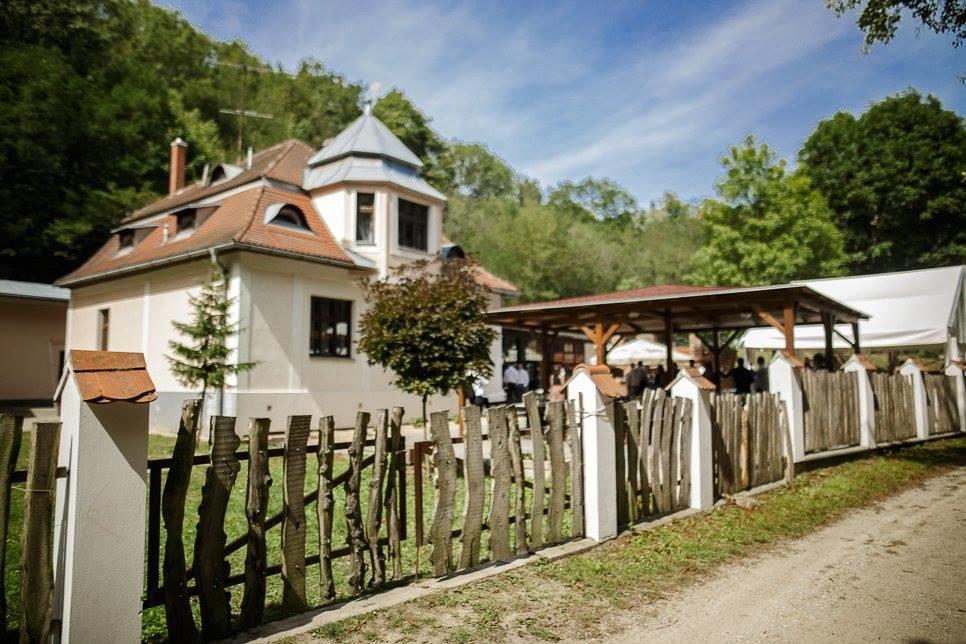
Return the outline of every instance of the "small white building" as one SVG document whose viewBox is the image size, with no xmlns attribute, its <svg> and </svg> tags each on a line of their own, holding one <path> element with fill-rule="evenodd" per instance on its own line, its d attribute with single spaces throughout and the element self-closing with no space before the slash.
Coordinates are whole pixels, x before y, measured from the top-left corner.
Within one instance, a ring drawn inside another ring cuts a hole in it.
<svg viewBox="0 0 966 644">
<path fill-rule="evenodd" d="M 51 403 L 64 360 L 64 329 L 70 291 L 47 284 L 6 280 L 0 280 L 0 403 Z"/>
<path fill-rule="evenodd" d="M 449 246 L 441 231 L 446 199 L 420 176 L 421 161 L 368 110 L 320 151 L 298 140 L 288 140 L 249 156 L 245 166 L 220 164 L 200 182 L 185 187 L 186 144 L 179 139 L 171 144 L 170 194 L 127 216 L 97 253 L 57 283 L 71 290 L 66 342 L 67 348 L 143 352 L 159 398 L 151 404 L 150 427 L 158 432 L 176 430 L 182 400 L 195 394 L 174 380 L 165 357 L 176 334 L 171 323 L 190 319 L 189 297 L 217 262 L 228 276 L 234 317 L 243 328 L 235 340 L 235 360 L 259 363 L 208 402 L 208 410 L 238 417 L 269 416 L 281 423 L 288 414 L 335 414 L 337 426 L 351 426 L 356 410 L 405 405 L 410 417 L 417 415 L 420 401 L 390 386 L 391 375 L 369 365 L 356 349 L 356 335 L 364 304 L 357 280 L 384 277 L 393 266 L 432 257 Z M 515 287 L 480 268 L 479 279 L 490 290 L 494 307 Z M 491 347 L 495 366 L 489 390 L 499 399 L 501 344 L 499 335 Z M 431 407 L 453 409 L 456 397 L 431 401 Z"/>
</svg>

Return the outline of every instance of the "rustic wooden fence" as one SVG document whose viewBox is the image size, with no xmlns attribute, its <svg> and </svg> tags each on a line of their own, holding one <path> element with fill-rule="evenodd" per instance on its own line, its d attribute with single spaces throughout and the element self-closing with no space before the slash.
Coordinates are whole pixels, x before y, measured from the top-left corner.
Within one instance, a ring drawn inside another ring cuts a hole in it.
<svg viewBox="0 0 966 644">
<path fill-rule="evenodd" d="M 871 373 L 870 377 L 874 396 L 875 418 L 875 436 L 877 442 L 891 442 L 915 438 L 917 434 L 914 413 L 914 395 L 911 377 L 901 374 Z"/>
<path fill-rule="evenodd" d="M 267 576 L 282 575 L 282 613 L 307 611 L 306 566 L 320 565 L 320 593 L 324 602 L 337 596 L 331 567 L 335 559 L 349 557 L 348 592 L 355 595 L 402 579 L 401 541 L 406 538 L 406 484 L 405 447 L 400 432 L 403 409 L 377 412 L 373 438 L 368 437 L 370 413 L 359 412 L 350 442 L 335 442 L 332 417 L 323 417 L 313 429 L 310 416 L 289 416 L 282 447 L 268 448 L 269 419 L 252 419 L 248 429 L 248 450 L 241 450 L 234 417 L 216 416 L 211 419 L 212 442 L 209 454 L 196 454 L 199 401 L 185 402 L 173 457 L 149 460 L 148 539 L 145 608 L 163 605 L 170 641 L 197 641 L 200 637 L 192 614 L 191 597 L 199 597 L 202 640 L 226 637 L 235 627 L 248 628 L 263 622 Z M 194 545 L 193 567 L 187 567 L 183 539 L 186 500 L 193 465 L 207 465 Z M 248 460 L 245 511 L 248 528 L 247 533 L 227 543 L 225 524 L 228 502 L 243 462 Z M 267 499 L 271 481 L 269 461 L 281 457 L 283 468 L 283 511 L 267 517 Z M 341 512 L 347 535 L 345 547 L 333 547 L 333 528 L 337 516 L 333 492 L 341 486 L 346 496 Z M 319 553 L 306 554 L 307 506 L 316 504 Z M 266 540 L 268 531 L 280 526 L 281 562 L 270 564 Z M 233 623 L 229 588 L 245 585 L 240 614 Z M 245 547 L 244 571 L 232 574 L 227 557 Z M 333 468 L 335 452 L 345 452 L 349 467 L 337 476 Z M 304 494 L 306 475 L 319 486 L 309 494 Z M 160 544 L 162 518 L 167 533 L 162 561 Z M 363 471 L 370 470 L 368 495 L 362 488 Z M 316 462 L 308 463 L 307 455 L 317 453 Z M 307 439 L 315 432 L 317 441 L 311 445 Z M 163 471 L 168 473 L 162 490 Z"/>
<path fill-rule="evenodd" d="M 634 400 L 621 404 L 611 402 L 606 411 L 614 427 L 616 444 L 617 512 L 618 528 L 622 529 L 631 524 L 659 515 L 674 512 L 688 507 L 690 503 L 690 461 L 692 404 L 690 400 L 670 396 L 662 389 L 644 391 L 641 401 Z"/>
<path fill-rule="evenodd" d="M 67 476 L 67 469 L 57 467 L 60 423 L 35 423 L 30 435 L 30 445 L 26 470 L 16 470 L 23 437 L 23 417 L 0 413 L 0 637 L 5 641 L 46 642 L 51 638 L 54 589 L 53 547 L 56 480 Z M 6 601 L 6 555 L 8 544 L 19 539 L 20 549 L 18 569 L 19 589 L 11 589 L 18 598 L 17 629 L 7 631 L 12 623 Z M 10 533 L 12 510 L 21 518 L 19 535 Z M 22 503 L 17 502 L 21 493 Z"/>
<path fill-rule="evenodd" d="M 958 431 L 960 427 L 959 411 L 958 409 L 955 378 L 942 374 L 924 374 L 924 380 L 927 397 L 928 411 L 928 433 L 932 435 Z"/>
<path fill-rule="evenodd" d="M 483 435 L 481 411 L 475 406 L 464 407 L 465 433 L 463 438 L 450 437 L 447 411 L 431 413 L 431 441 L 417 441 L 413 446 L 415 534 L 416 548 L 430 543 L 433 576 L 440 576 L 475 566 L 483 559 L 484 546 L 490 561 L 504 561 L 554 543 L 583 535 L 582 451 L 580 447 L 580 413 L 571 404 L 560 401 L 548 403 L 545 421 L 541 418 L 534 395 L 530 393 L 523 396 L 528 427 L 521 430 L 515 407 L 492 407 L 487 410 L 487 434 Z M 431 455 L 434 475 L 435 496 L 428 541 L 425 534 L 423 506 L 423 470 Z M 459 555 L 454 557 L 454 539 L 460 540 Z M 525 438 L 530 438 L 530 449 L 526 450 Z M 464 481 L 461 489 L 457 482 L 461 476 Z M 461 519 L 455 519 L 461 505 Z M 488 505 L 488 512 L 484 521 L 484 510 Z"/>
<path fill-rule="evenodd" d="M 790 472 L 788 465 L 791 461 L 789 429 L 784 405 L 777 394 L 760 393 L 743 396 L 732 393 L 711 395 L 712 433 L 715 495 L 719 497 L 780 480 Z"/>
<path fill-rule="evenodd" d="M 856 374 L 850 372 L 804 371 L 802 377 L 805 447 L 805 453 L 817 452 L 858 445 L 860 440 L 858 404 L 858 382 Z"/>
</svg>

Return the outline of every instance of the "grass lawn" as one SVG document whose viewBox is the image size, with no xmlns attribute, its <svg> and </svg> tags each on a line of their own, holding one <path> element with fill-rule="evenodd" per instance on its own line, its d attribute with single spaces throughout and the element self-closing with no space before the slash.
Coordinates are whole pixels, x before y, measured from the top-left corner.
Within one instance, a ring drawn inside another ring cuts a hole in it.
<svg viewBox="0 0 966 644">
<path fill-rule="evenodd" d="M 955 438 L 862 459 L 799 475 L 791 484 L 758 496 L 758 503 L 752 510 L 728 505 L 638 534 L 628 534 L 583 554 L 552 562 L 538 562 L 475 584 L 409 602 L 403 605 L 330 624 L 297 641 L 321 640 L 342 642 L 451 640 L 455 642 L 492 641 L 521 638 L 551 641 L 608 637 L 608 612 L 632 610 L 701 577 L 715 567 L 811 532 L 848 510 L 866 505 L 928 477 L 966 463 L 966 438 Z"/>
<path fill-rule="evenodd" d="M 8 605 L 8 629 L 15 629 L 19 610 L 19 562 L 22 519 L 23 491 L 15 488 L 11 500 L 11 514 L 5 574 Z M 229 541 L 248 533 L 244 509 L 248 470 L 246 461 L 242 461 L 227 511 L 225 529 Z M 184 537 L 187 562 L 191 567 L 197 517 L 206 466 L 195 466 L 186 502 Z M 414 490 L 413 469 L 407 470 L 407 539 L 402 544 L 404 575 L 412 576 L 416 569 Z M 143 611 L 143 638 L 148 641 L 163 641 L 166 637 L 164 609 L 160 606 Z M 270 489 L 268 516 L 281 512 L 282 503 L 282 458 L 272 458 L 270 462 L 271 475 L 274 482 Z M 265 622 L 284 617 L 280 609 L 282 590 L 281 576 L 268 577 Z M 335 491 L 333 548 L 345 546 L 344 490 L 340 485 Z M 316 507 L 314 503 L 306 508 L 307 522 L 306 553 L 312 555 L 319 551 Z M 151 434 L 149 438 L 149 457 L 163 457 L 172 455 L 175 437 Z M 339 602 L 350 596 L 345 581 L 348 575 L 348 557 L 334 560 L 333 570 Z M 307 567 L 307 592 L 309 606 L 320 606 L 319 565 Z M 423 501 L 425 534 L 428 539 L 433 507 L 433 484 L 428 472 L 424 472 L 424 490 Z M 281 529 L 277 526 L 268 532 L 269 566 L 281 562 Z M 308 454 L 305 493 L 317 489 L 317 482 L 314 476 L 316 455 Z M 362 472 L 362 513 L 366 517 L 371 466 Z M 232 574 L 243 571 L 246 551 L 242 548 L 229 557 Z M 431 567 L 428 557 L 431 547 L 421 548 L 419 563 L 419 577 L 428 577 Z M 463 489 L 460 480 L 454 511 L 454 527 L 458 527 L 462 517 Z M 18 469 L 26 469 L 30 436 L 25 432 L 18 463 Z M 243 592 L 243 585 L 230 588 L 234 615 L 239 612 Z M 344 453 L 336 454 L 335 475 L 345 470 L 348 464 Z M 481 557 L 485 562 L 488 552 L 488 532 L 484 532 L 481 545 Z M 490 492 L 487 488 L 483 512 L 488 512 Z M 565 530 L 569 532 L 570 510 L 565 513 Z M 199 452 L 206 452 L 208 447 L 202 438 Z M 162 554 L 166 535 L 162 526 L 161 538 Z M 454 556 L 458 556 L 459 542 L 454 540 Z M 196 597 L 193 603 L 198 622 L 198 605 Z M 243 439 L 241 449 L 247 449 L 247 443 Z M 386 534 L 384 520 L 382 534 Z"/>
</svg>

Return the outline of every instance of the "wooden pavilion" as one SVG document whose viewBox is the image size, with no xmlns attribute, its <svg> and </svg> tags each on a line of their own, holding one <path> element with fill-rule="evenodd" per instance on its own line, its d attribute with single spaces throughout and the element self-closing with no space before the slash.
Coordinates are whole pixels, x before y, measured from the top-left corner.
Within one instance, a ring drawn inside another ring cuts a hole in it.
<svg viewBox="0 0 966 644">
<path fill-rule="evenodd" d="M 832 349 L 833 333 L 849 343 L 856 354 L 860 352 L 859 322 L 869 316 L 804 285 L 788 284 L 756 287 L 707 287 L 680 285 L 666 285 L 497 308 L 488 312 L 488 321 L 493 324 L 533 332 L 543 348 L 560 332 L 583 333 L 594 345 L 598 364 L 606 364 L 606 354 L 627 334 L 652 333 L 664 338 L 665 346 L 672 347 L 674 332 L 696 334 L 714 356 L 715 372 L 720 373 L 720 352 L 744 330 L 757 327 L 772 326 L 784 335 L 786 353 L 794 355 L 794 325 L 820 324 L 824 327 L 826 364 L 829 371 L 835 368 Z M 854 342 L 838 333 L 835 324 L 852 324 Z M 549 351 L 543 351 L 541 381 L 549 375 Z M 672 352 L 668 351 L 668 369 L 672 368 Z"/>
</svg>

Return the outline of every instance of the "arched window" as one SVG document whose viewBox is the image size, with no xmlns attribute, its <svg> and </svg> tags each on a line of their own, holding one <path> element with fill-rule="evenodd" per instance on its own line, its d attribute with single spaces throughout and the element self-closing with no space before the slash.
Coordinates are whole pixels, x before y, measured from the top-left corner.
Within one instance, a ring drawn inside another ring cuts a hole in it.
<svg viewBox="0 0 966 644">
<path fill-rule="evenodd" d="M 266 222 L 273 225 L 299 230 L 310 230 L 302 210 L 291 204 L 271 204 L 266 210 Z"/>
</svg>

